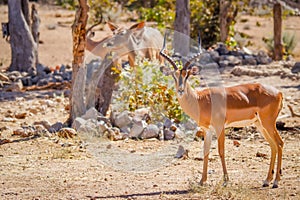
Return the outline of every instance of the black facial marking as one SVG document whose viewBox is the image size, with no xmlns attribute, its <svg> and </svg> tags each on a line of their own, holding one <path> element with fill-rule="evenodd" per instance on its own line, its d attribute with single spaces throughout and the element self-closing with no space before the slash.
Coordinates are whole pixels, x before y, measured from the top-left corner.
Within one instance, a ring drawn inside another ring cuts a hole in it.
<svg viewBox="0 0 300 200">
<path fill-rule="evenodd" d="M 274 174 L 274 170 L 272 170 L 272 174 Z"/>
<path fill-rule="evenodd" d="M 182 85 L 183 80 L 182 79 L 182 69 L 180 72 L 179 81 L 179 85 Z"/>
</svg>

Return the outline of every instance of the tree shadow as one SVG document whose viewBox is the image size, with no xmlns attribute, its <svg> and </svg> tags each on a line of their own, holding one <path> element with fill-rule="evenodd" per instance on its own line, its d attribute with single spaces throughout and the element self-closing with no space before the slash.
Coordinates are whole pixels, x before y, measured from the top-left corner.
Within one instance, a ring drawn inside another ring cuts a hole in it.
<svg viewBox="0 0 300 200">
<path fill-rule="evenodd" d="M 30 91 L 26 91 L 16 92 L 6 91 L 0 90 L 0 102 L 11 101 L 16 101 L 18 97 L 19 98 L 23 98 L 26 100 L 30 100 L 38 98 L 43 99 L 56 96 L 60 96 L 62 95 L 67 96 L 65 91 L 63 90 L 44 90 Z"/>
<path fill-rule="evenodd" d="M 17 139 L 12 140 L 4 139 L 0 139 L 0 145 L 2 145 L 10 143 L 17 143 L 31 140 L 41 137 L 39 134 L 35 134 L 35 135 L 29 137 Z"/>
<path fill-rule="evenodd" d="M 126 199 L 130 199 L 138 197 L 150 197 L 157 196 L 165 194 L 166 195 L 178 195 L 187 194 L 190 192 L 187 190 L 175 190 L 171 191 L 167 191 L 155 192 L 141 193 L 137 193 L 121 195 L 102 196 L 86 196 L 92 200 L 101 199 L 112 199 L 117 198 Z"/>
<path fill-rule="evenodd" d="M 289 86 L 290 85 L 286 86 L 282 86 L 282 88 L 286 89 L 290 89 L 294 88 L 295 89 L 300 90 L 300 83 L 299 85 L 295 85 Z"/>
</svg>

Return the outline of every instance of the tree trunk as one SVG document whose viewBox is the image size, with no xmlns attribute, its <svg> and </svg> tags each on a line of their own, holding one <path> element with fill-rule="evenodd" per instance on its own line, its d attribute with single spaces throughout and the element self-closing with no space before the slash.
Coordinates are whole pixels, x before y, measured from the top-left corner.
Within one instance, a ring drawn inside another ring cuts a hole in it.
<svg viewBox="0 0 300 200">
<path fill-rule="evenodd" d="M 115 88 L 115 84 L 120 75 L 121 74 L 115 73 L 112 71 L 113 63 L 111 63 L 110 66 L 108 66 L 103 74 L 100 78 L 99 83 L 98 81 L 98 86 L 95 93 L 96 95 L 95 99 L 96 97 L 95 107 L 99 112 L 105 116 L 106 116 L 108 110 L 111 103 L 112 96 L 114 88 Z"/>
<path fill-rule="evenodd" d="M 190 37 L 190 13 L 189 0 L 176 0 L 176 13 L 174 25 L 175 32 L 174 33 L 174 48 L 175 52 L 176 52 L 183 56 L 187 56 L 189 52 L 189 48 L 190 44 L 189 45 Z"/>
<path fill-rule="evenodd" d="M 274 28 L 274 60 L 281 60 L 283 56 L 283 46 L 281 40 L 282 36 L 282 12 L 281 5 L 280 3 L 276 3 L 273 7 Z"/>
<path fill-rule="evenodd" d="M 31 23 L 30 25 L 30 15 L 29 8 L 29 4 L 28 0 L 21 0 L 21 6 L 23 15 L 28 26 L 30 27 Z"/>
<path fill-rule="evenodd" d="M 79 2 L 79 8 L 77 9 L 74 22 L 72 26 L 73 46 L 73 51 L 72 74 L 72 79 L 70 99 L 70 109 L 69 118 L 67 122 L 70 126 L 72 124 L 74 119 L 79 115 L 81 116 L 85 110 L 85 108 L 78 108 L 74 106 L 77 101 L 81 101 L 81 105 L 84 105 L 83 99 L 84 97 L 81 92 L 81 95 L 76 94 L 78 98 L 72 98 L 76 96 L 75 95 L 74 91 L 77 89 L 75 84 L 78 72 L 81 71 L 85 71 L 83 70 L 82 70 L 84 62 L 85 43 L 86 39 L 86 28 L 88 16 L 88 12 L 89 8 L 87 4 L 87 0 L 78 0 Z M 80 83 L 77 83 L 77 85 L 80 84 L 84 85 L 86 83 L 84 82 Z"/>
<path fill-rule="evenodd" d="M 12 54 L 11 59 L 11 64 L 8 70 L 11 71 L 29 71 L 29 69 L 35 69 L 36 65 L 36 54 L 35 56 L 36 49 L 36 45 L 30 31 L 30 28 L 27 22 L 28 2 L 28 0 L 12 0 L 8 2 L 9 16 L 9 21 L 10 41 Z"/>
<path fill-rule="evenodd" d="M 39 39 L 39 29 L 40 19 L 38 15 L 37 9 L 35 8 L 35 4 L 32 4 L 31 17 L 32 21 L 31 32 L 34 40 L 36 44 L 35 53 L 36 60 L 36 64 L 39 64 L 38 55 Z"/>
<path fill-rule="evenodd" d="M 221 42 L 225 42 L 227 39 L 229 30 L 229 26 L 227 20 L 227 18 L 229 10 L 231 3 L 230 1 L 222 0 L 220 0 L 220 17 L 219 15 L 220 21 L 220 38 Z"/>
</svg>

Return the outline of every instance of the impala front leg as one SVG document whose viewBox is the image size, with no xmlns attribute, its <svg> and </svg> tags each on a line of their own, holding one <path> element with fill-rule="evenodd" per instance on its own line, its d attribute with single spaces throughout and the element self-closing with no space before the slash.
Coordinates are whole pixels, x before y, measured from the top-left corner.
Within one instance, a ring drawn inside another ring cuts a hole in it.
<svg viewBox="0 0 300 200">
<path fill-rule="evenodd" d="M 224 177 L 223 179 L 224 183 L 223 181 L 223 186 L 227 186 L 228 180 L 229 182 L 229 179 L 226 166 L 225 159 L 225 137 L 224 128 L 223 128 L 218 138 L 218 150 L 222 165 Z"/>
<path fill-rule="evenodd" d="M 204 185 L 203 184 L 207 179 L 208 162 L 210 148 L 212 140 L 212 132 L 214 132 L 210 129 L 211 130 L 206 131 L 204 135 L 204 157 L 203 168 L 202 177 L 200 181 L 200 185 Z"/>
</svg>

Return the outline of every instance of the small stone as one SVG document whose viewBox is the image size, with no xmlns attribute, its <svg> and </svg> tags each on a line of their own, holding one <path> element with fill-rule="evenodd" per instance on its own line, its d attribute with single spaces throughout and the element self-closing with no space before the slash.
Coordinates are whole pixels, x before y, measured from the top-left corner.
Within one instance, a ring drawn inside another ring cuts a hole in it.
<svg viewBox="0 0 300 200">
<path fill-rule="evenodd" d="M 41 79 L 39 79 L 37 83 L 37 86 L 44 86 L 49 84 L 50 80 L 51 79 L 45 78 Z"/>
<path fill-rule="evenodd" d="M 258 152 L 256 153 L 256 157 L 258 157 L 267 158 L 267 154 L 262 153 Z"/>
<path fill-rule="evenodd" d="M 75 130 L 71 128 L 64 128 L 60 129 L 57 133 L 57 136 L 63 138 L 69 139 L 70 138 L 75 138 L 73 137 L 77 136 L 77 134 L 76 130 Z"/>
<path fill-rule="evenodd" d="M 17 113 L 15 114 L 15 118 L 20 119 L 25 119 L 27 115 L 27 113 L 25 112 L 23 113 Z"/>
<path fill-rule="evenodd" d="M 168 118 L 166 118 L 164 122 L 163 126 L 165 129 L 169 129 L 172 125 L 172 121 Z"/>
<path fill-rule="evenodd" d="M 53 133 L 57 132 L 63 128 L 63 123 L 61 122 L 56 122 L 54 125 L 53 123 L 49 129 L 49 132 Z"/>
<path fill-rule="evenodd" d="M 9 82 L 9 77 L 2 73 L 0 73 L 0 81 Z"/>
<path fill-rule="evenodd" d="M 185 152 L 185 150 L 183 146 L 181 145 L 179 145 L 177 152 L 175 156 L 175 158 L 182 158 L 182 157 Z"/>
<path fill-rule="evenodd" d="M 300 71 L 300 62 L 296 62 L 292 68 L 291 71 L 293 73 L 299 73 Z"/>
<path fill-rule="evenodd" d="M 49 132 L 50 130 L 51 125 L 49 121 L 45 120 L 41 120 L 43 121 L 37 121 L 32 124 L 37 125 L 41 125 L 45 127 Z"/>
<path fill-rule="evenodd" d="M 240 145 L 240 143 L 236 140 L 234 140 L 233 143 L 234 146 L 239 147 Z"/>
<path fill-rule="evenodd" d="M 243 61 L 242 59 L 242 64 L 245 65 L 257 65 L 257 62 L 254 56 L 250 55 L 245 55 Z"/>
<path fill-rule="evenodd" d="M 31 136 L 35 134 L 35 130 L 33 128 L 29 127 L 23 127 L 25 128 L 21 128 L 14 130 L 12 135 L 14 136 L 15 135 L 22 137 L 27 137 Z"/>
<path fill-rule="evenodd" d="M 272 60 L 267 54 L 265 51 L 259 51 L 256 57 L 257 63 L 260 64 L 270 64 L 268 63 L 272 62 Z"/>
<path fill-rule="evenodd" d="M 2 122 L 9 122 L 13 123 L 17 121 L 16 119 L 10 117 L 6 117 L 2 119 Z"/>
<path fill-rule="evenodd" d="M 37 114 L 38 113 L 38 109 L 34 106 L 33 106 L 29 108 L 28 107 L 28 111 L 33 114 Z"/>
<path fill-rule="evenodd" d="M 23 85 L 21 80 L 14 82 L 9 85 L 8 84 L 5 88 L 6 91 L 17 92 L 21 92 L 23 88 Z"/>
<path fill-rule="evenodd" d="M 175 132 L 174 132 L 170 130 L 165 129 L 164 131 L 163 129 L 164 140 L 170 140 L 174 139 L 175 135 Z"/>
<path fill-rule="evenodd" d="M 229 51 L 224 43 L 218 43 L 218 48 L 217 46 L 216 52 L 217 50 L 219 54 L 222 55 L 226 55 L 230 52 Z"/>
</svg>

